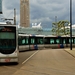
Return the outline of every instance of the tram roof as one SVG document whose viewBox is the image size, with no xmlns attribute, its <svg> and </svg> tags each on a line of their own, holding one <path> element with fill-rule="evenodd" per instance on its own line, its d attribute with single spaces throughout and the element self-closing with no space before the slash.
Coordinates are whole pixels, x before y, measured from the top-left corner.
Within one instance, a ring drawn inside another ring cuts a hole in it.
<svg viewBox="0 0 75 75">
<path fill-rule="evenodd" d="M 12 26 L 17 27 L 17 25 L 10 25 L 4 24 L 0 24 L 0 26 Z"/>
<path fill-rule="evenodd" d="M 18 36 L 30 36 L 27 34 L 18 34 Z"/>
<path fill-rule="evenodd" d="M 29 36 L 32 37 L 30 36 L 38 37 L 36 36 L 43 37 L 46 35 L 38 35 L 28 34 L 30 35 L 26 34 L 21 34 L 23 33 L 17 35 L 20 36 Z"/>
</svg>

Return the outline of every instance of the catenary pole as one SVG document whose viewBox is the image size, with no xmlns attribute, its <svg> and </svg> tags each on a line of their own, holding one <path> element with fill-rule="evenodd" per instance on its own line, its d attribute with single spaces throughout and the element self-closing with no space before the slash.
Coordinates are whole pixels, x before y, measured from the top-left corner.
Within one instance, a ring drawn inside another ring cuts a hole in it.
<svg viewBox="0 0 75 75">
<path fill-rule="evenodd" d="M 70 50 L 72 50 L 72 0 L 70 0 Z"/>
</svg>

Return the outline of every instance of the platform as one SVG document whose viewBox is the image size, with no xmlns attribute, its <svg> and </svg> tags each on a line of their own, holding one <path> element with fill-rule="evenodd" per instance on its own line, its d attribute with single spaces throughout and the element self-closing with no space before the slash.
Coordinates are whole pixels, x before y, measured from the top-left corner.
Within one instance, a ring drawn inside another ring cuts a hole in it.
<svg viewBox="0 0 75 75">
<path fill-rule="evenodd" d="M 68 48 L 64 49 L 54 50 L 39 50 L 41 51 L 37 50 L 34 55 L 31 56 L 30 60 L 23 62 L 25 63 L 23 67 L 22 67 L 12 75 L 74 75 L 75 73 L 74 68 L 75 70 L 75 66 L 74 65 L 75 61 L 73 57 L 75 57 L 75 49 L 71 50 Z"/>
</svg>

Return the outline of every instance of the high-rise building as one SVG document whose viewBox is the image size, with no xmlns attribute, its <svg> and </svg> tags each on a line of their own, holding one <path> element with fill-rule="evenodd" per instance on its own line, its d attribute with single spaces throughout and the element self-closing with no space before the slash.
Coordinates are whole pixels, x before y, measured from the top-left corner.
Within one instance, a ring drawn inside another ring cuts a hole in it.
<svg viewBox="0 0 75 75">
<path fill-rule="evenodd" d="M 29 0 L 20 0 L 20 26 L 25 27 L 29 27 L 30 26 L 30 22 L 29 11 Z"/>
<path fill-rule="evenodd" d="M 0 0 L 0 14 L 2 14 L 2 0 Z"/>
</svg>

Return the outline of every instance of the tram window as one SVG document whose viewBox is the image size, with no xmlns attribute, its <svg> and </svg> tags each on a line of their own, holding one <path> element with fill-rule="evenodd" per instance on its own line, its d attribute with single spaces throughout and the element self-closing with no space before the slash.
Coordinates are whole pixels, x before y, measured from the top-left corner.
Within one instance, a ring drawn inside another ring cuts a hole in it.
<svg viewBox="0 0 75 75">
<path fill-rule="evenodd" d="M 70 40 L 69 38 L 69 42 L 70 44 Z M 72 42 L 73 44 L 73 40 L 72 38 Z"/>
<path fill-rule="evenodd" d="M 69 38 L 69 42 L 70 44 L 70 40 Z"/>
<path fill-rule="evenodd" d="M 34 44 L 35 42 L 35 41 L 32 37 L 31 39 L 31 44 Z"/>
<path fill-rule="evenodd" d="M 75 38 L 74 40 L 74 45 L 75 43 Z"/>
<path fill-rule="evenodd" d="M 64 38 L 63 43 L 64 44 L 66 44 L 66 40 Z"/>
<path fill-rule="evenodd" d="M 44 40 L 45 45 L 46 44 L 50 44 L 49 40 L 51 40 L 46 38 Z"/>
<path fill-rule="evenodd" d="M 26 39 L 26 44 L 28 44 L 28 39 Z"/>
<path fill-rule="evenodd" d="M 50 39 L 50 44 L 54 44 L 54 39 Z"/>
<path fill-rule="evenodd" d="M 43 39 L 40 39 L 40 44 L 43 44 Z"/>
<path fill-rule="evenodd" d="M 15 38 L 15 34 L 13 33 L 4 32 L 0 32 L 0 39 L 14 39 Z"/>
<path fill-rule="evenodd" d="M 72 42 L 74 45 L 74 39 L 73 37 Z"/>
<path fill-rule="evenodd" d="M 20 37 L 18 40 L 18 44 L 21 45 L 22 44 L 21 39 Z"/>
<path fill-rule="evenodd" d="M 72 42 L 73 44 L 73 40 L 72 38 Z"/>
<path fill-rule="evenodd" d="M 56 39 L 56 43 L 59 44 L 60 42 L 60 40 L 58 39 Z"/>
<path fill-rule="evenodd" d="M 22 42 L 22 44 L 25 44 L 25 39 L 23 39 Z"/>
<path fill-rule="evenodd" d="M 43 44 L 43 39 L 38 39 L 38 44 Z"/>
<path fill-rule="evenodd" d="M 74 39 L 72 39 L 72 43 L 74 44 Z"/>
<path fill-rule="evenodd" d="M 0 48 L 15 48 L 15 40 L 10 40 L 6 39 L 8 40 L 5 39 L 4 40 L 0 40 Z"/>
</svg>

